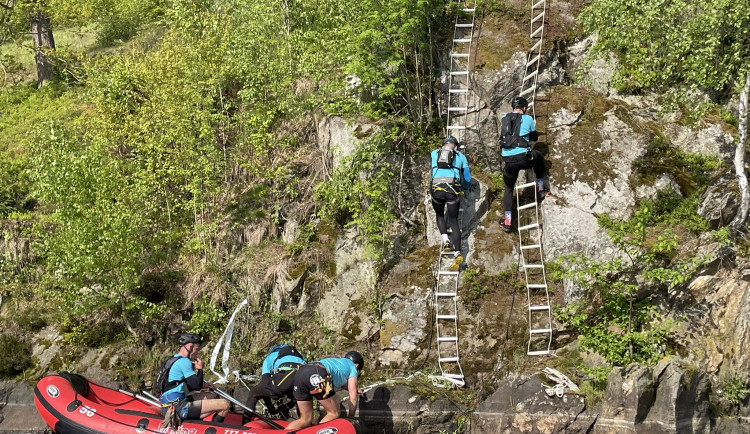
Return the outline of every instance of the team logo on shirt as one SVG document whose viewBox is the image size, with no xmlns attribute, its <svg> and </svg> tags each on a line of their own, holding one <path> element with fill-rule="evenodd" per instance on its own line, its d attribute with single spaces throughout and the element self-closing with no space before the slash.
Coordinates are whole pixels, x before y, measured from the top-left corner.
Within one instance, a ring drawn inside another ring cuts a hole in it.
<svg viewBox="0 0 750 434">
<path fill-rule="evenodd" d="M 338 429 L 330 427 L 332 428 L 324 428 L 316 432 L 318 433 L 315 434 L 333 434 L 337 433 L 337 430 Z"/>
<path fill-rule="evenodd" d="M 314 388 L 318 388 L 318 387 L 322 381 L 322 380 L 321 376 L 316 373 L 311 376 L 309 380 L 312 387 L 313 386 Z"/>
</svg>

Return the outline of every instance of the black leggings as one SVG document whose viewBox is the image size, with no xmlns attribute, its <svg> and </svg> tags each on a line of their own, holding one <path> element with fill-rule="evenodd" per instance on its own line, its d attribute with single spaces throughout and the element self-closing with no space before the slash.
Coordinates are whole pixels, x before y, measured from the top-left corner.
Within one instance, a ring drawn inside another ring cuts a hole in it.
<svg viewBox="0 0 750 434">
<path fill-rule="evenodd" d="M 504 158 L 505 165 L 503 172 L 503 179 L 505 187 L 505 191 L 503 199 L 504 211 L 511 211 L 514 197 L 514 189 L 518 176 L 520 170 L 533 168 L 537 179 L 543 179 L 545 168 L 543 156 L 537 150 L 530 150 L 529 152 Z"/>
<path fill-rule="evenodd" d="M 254 410 L 258 400 L 263 399 L 265 405 L 272 414 L 276 410 L 271 400 L 280 399 L 285 396 L 293 400 L 293 388 L 295 371 L 281 371 L 273 375 L 264 376 L 258 384 L 251 389 L 248 397 L 246 406 Z"/>
<path fill-rule="evenodd" d="M 461 251 L 461 234 L 458 219 L 460 204 L 459 198 L 454 189 L 446 184 L 439 184 L 432 187 L 431 195 L 433 208 L 436 214 L 436 223 L 441 234 L 447 234 L 447 226 L 451 227 L 451 239 L 454 249 Z M 447 208 L 447 225 L 446 222 L 446 206 Z"/>
</svg>

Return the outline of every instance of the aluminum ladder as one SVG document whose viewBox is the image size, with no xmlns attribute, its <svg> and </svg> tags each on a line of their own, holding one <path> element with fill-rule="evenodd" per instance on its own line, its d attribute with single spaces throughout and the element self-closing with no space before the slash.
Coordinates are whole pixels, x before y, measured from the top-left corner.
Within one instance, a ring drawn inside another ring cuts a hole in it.
<svg viewBox="0 0 750 434">
<path fill-rule="evenodd" d="M 540 223 L 540 212 L 536 185 L 535 181 L 515 186 L 516 199 L 518 214 L 517 227 L 519 242 L 519 253 L 526 283 L 529 332 L 527 355 L 543 355 L 550 354 L 553 330 L 552 325 L 550 299 L 545 270 L 542 240 L 543 227 Z"/>
<path fill-rule="evenodd" d="M 464 375 L 460 364 L 458 326 L 458 293 L 459 271 L 452 271 L 448 269 L 454 260 L 455 252 L 444 252 L 440 250 L 436 266 L 434 293 L 434 302 L 438 363 L 441 373 L 441 379 L 447 380 L 453 385 L 460 387 L 465 385 Z"/>
<path fill-rule="evenodd" d="M 459 8 L 455 21 L 450 58 L 450 70 L 448 81 L 446 129 L 447 133 L 455 137 L 463 147 L 465 131 L 467 127 L 467 117 L 469 110 L 471 97 L 469 76 L 470 72 L 470 59 L 475 22 L 476 0 L 456 0 Z"/>
<path fill-rule="evenodd" d="M 536 122 L 536 114 L 534 108 L 534 102 L 536 95 L 540 66 L 542 59 L 544 28 L 546 24 L 546 0 L 532 0 L 531 9 L 530 37 L 532 42 L 532 46 L 527 53 L 524 77 L 523 77 L 520 96 L 525 97 L 529 103 L 530 114 Z"/>
</svg>

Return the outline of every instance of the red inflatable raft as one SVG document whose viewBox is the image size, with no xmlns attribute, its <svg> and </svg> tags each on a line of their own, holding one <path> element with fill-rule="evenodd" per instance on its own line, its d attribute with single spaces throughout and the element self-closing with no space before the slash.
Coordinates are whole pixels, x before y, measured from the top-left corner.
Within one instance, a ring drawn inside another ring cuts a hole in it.
<svg viewBox="0 0 750 434">
<path fill-rule="evenodd" d="M 197 420 L 185 421 L 177 431 L 161 427 L 162 418 L 160 409 L 146 399 L 140 399 L 130 394 L 105 387 L 76 374 L 61 373 L 48 376 L 40 380 L 35 387 L 35 404 L 46 424 L 57 434 L 124 434 L 147 433 L 182 434 L 278 434 L 295 432 L 301 434 L 356 434 L 357 430 L 351 422 L 345 419 L 337 419 L 326 423 L 295 431 L 274 428 L 262 420 L 253 420 L 243 425 L 239 424 L 211 422 L 207 420 Z M 241 420 L 241 415 L 229 414 L 225 420 Z M 286 426 L 288 421 L 276 421 L 277 425 Z"/>
</svg>

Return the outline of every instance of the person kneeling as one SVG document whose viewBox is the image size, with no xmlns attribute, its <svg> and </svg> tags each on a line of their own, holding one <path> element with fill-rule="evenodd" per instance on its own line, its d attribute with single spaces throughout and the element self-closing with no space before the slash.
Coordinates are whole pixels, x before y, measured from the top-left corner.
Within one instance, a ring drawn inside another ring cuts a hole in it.
<svg viewBox="0 0 750 434">
<path fill-rule="evenodd" d="M 349 391 L 348 410 L 348 417 L 353 418 L 357 408 L 359 392 L 357 381 L 359 374 L 364 365 L 364 360 L 361 354 L 355 351 L 351 351 L 342 358 L 325 358 L 299 368 L 295 376 L 293 393 L 298 405 L 299 418 L 288 425 L 286 429 L 299 429 L 308 427 L 313 425 L 313 398 L 318 400 L 327 413 L 319 422 L 324 423 L 340 417 L 339 403 L 335 400 L 335 388 L 341 388 Z"/>
</svg>

